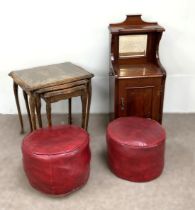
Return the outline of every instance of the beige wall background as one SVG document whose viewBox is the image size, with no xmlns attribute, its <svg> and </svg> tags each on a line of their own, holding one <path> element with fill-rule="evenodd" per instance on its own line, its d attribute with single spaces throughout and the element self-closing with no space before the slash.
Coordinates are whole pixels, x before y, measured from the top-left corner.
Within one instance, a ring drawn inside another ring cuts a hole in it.
<svg viewBox="0 0 195 210">
<path fill-rule="evenodd" d="M 108 74 L 109 46 L 108 23 L 124 21 L 126 14 L 143 14 L 143 19 L 147 21 L 156 21 L 167 29 L 160 43 L 160 55 L 161 61 L 167 71 L 167 78 L 164 108 L 164 112 L 195 112 L 195 61 L 194 57 L 195 41 L 195 30 L 194 26 L 195 14 L 195 4 L 193 0 L 139 0 L 135 1 L 131 0 L 122 0 L 118 1 L 108 0 L 107 1 L 75 0 L 68 1 L 64 0 L 5 0 L 7 1 L 0 0 L 0 101 L 0 113 L 16 113 L 15 103 L 12 88 L 12 81 L 7 75 L 12 70 L 17 70 L 42 65 L 70 61 L 87 69 L 95 74 L 93 81 L 93 92 L 91 112 L 96 113 L 103 113 L 108 112 Z M 54 112 L 67 112 L 66 102 L 59 102 L 53 106 Z M 73 109 L 76 113 L 80 111 L 79 99 L 74 100 Z M 25 111 L 24 104 L 21 93 L 21 105 L 24 113 Z M 44 104 L 42 109 L 45 110 Z"/>
</svg>

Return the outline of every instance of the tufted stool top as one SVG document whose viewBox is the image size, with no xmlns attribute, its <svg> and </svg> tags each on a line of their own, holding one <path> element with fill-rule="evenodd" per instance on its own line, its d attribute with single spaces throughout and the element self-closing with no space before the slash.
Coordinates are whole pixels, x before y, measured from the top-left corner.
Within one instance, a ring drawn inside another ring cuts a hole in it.
<svg viewBox="0 0 195 210">
<path fill-rule="evenodd" d="M 64 153 L 68 153 L 77 150 L 82 147 L 89 143 L 89 136 L 86 132 L 86 131 L 74 125 L 61 125 L 59 126 L 51 127 L 39 129 L 31 133 L 24 139 L 22 147 L 27 151 L 32 154 L 39 155 L 54 155 Z"/>
<path fill-rule="evenodd" d="M 130 146 L 130 147 L 141 148 L 147 147 L 146 148 L 154 147 L 164 142 L 166 137 L 165 136 L 165 132 L 163 128 L 162 128 L 160 124 L 153 120 L 144 118 L 136 117 L 122 117 L 113 121 L 108 125 L 107 132 L 107 136 L 111 139 L 117 143 Z"/>
</svg>

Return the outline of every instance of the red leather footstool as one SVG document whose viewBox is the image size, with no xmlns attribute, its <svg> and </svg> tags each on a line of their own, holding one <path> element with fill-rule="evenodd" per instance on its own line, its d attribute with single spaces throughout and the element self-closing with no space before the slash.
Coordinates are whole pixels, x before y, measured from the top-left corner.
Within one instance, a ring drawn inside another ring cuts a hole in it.
<svg viewBox="0 0 195 210">
<path fill-rule="evenodd" d="M 107 136 L 108 158 L 108 162 L 111 170 L 118 176 L 129 181 L 142 182 L 151 180 L 159 176 L 162 172 L 164 165 L 165 136 L 165 132 L 161 125 L 154 120 L 136 117 L 123 117 L 115 120 L 110 123 L 107 128 Z"/>
<path fill-rule="evenodd" d="M 62 125 L 48 128 L 44 128 L 36 130 L 25 137 L 22 144 L 23 162 L 24 169 L 31 185 L 35 188 L 45 193 L 56 195 L 66 194 L 79 188 L 85 184 L 88 180 L 90 167 L 89 165 L 91 156 L 89 146 L 89 136 L 87 132 L 83 129 L 73 125 Z"/>
</svg>

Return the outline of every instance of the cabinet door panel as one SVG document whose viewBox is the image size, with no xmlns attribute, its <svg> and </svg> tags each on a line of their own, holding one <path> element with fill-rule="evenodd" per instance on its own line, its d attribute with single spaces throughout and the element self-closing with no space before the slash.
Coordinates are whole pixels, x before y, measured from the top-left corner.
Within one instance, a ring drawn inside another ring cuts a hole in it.
<svg viewBox="0 0 195 210">
<path fill-rule="evenodd" d="M 161 80 L 158 78 L 153 78 L 149 80 L 148 78 L 145 78 L 141 79 L 132 79 L 120 80 L 118 87 L 117 102 L 117 113 L 116 117 L 131 116 L 137 116 L 146 118 L 150 118 L 156 120 L 160 122 L 161 121 L 161 117 L 160 113 L 163 111 L 160 109 L 161 93 Z"/>
<path fill-rule="evenodd" d="M 152 116 L 152 109 L 153 91 L 154 87 L 153 86 L 149 86 L 147 87 L 136 87 L 126 88 L 126 116 L 135 116 L 151 118 Z"/>
</svg>

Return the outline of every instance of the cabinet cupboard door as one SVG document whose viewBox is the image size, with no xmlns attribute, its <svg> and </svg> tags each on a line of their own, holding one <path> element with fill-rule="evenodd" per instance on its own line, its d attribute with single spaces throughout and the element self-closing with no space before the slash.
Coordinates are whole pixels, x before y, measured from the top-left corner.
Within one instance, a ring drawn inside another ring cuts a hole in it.
<svg viewBox="0 0 195 210">
<path fill-rule="evenodd" d="M 156 119 L 157 121 L 158 116 L 156 116 L 159 110 L 159 100 L 158 95 L 159 92 L 157 87 L 153 86 L 146 86 L 142 87 L 127 87 L 120 92 L 119 97 L 120 102 L 119 111 L 119 115 L 122 116 L 135 116 L 149 118 Z"/>
<path fill-rule="evenodd" d="M 151 117 L 152 115 L 152 103 L 153 87 L 145 87 L 143 88 L 128 88 L 126 89 L 127 111 L 126 109 L 127 116 L 131 116 L 133 115 L 141 117 Z"/>
</svg>

